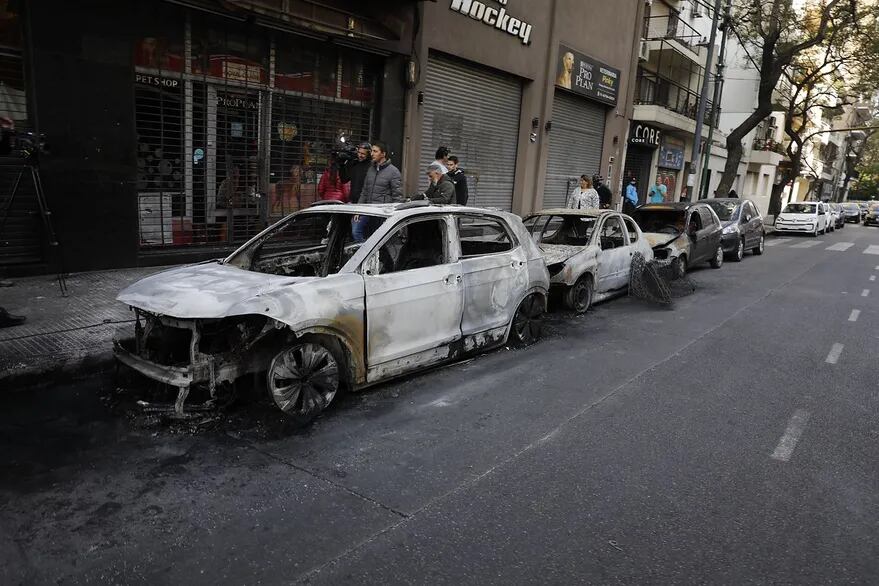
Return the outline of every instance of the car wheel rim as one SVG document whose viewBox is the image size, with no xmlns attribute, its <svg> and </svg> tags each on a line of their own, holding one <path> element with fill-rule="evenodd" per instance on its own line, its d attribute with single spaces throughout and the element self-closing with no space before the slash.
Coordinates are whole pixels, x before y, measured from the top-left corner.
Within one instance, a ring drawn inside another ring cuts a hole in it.
<svg viewBox="0 0 879 586">
<path fill-rule="evenodd" d="M 286 413 L 299 415 L 305 417 L 315 415 L 327 407 L 335 396 L 339 385 L 339 371 L 337 361 L 327 349 L 318 344 L 307 343 L 294 346 L 280 353 L 273 361 L 270 368 L 269 379 L 270 390 L 274 401 L 278 407 Z"/>
<path fill-rule="evenodd" d="M 765 237 L 763 236 L 761 236 L 758 247 L 760 252 L 762 253 L 764 250 L 764 245 Z"/>
<path fill-rule="evenodd" d="M 744 252 L 744 242 L 741 240 L 739 240 L 736 257 L 739 261 L 743 258 Z"/>
<path fill-rule="evenodd" d="M 575 305 L 574 309 L 578 312 L 586 311 L 591 304 L 591 288 L 587 282 L 582 281 L 577 284 L 577 289 L 575 292 Z"/>
<path fill-rule="evenodd" d="M 722 247 L 718 247 L 717 251 L 716 252 L 715 260 L 718 265 L 721 265 L 723 261 L 723 254 Z"/>
<path fill-rule="evenodd" d="M 530 343 L 539 337 L 542 326 L 542 310 L 539 299 L 534 294 L 524 300 L 517 311 L 514 323 L 514 332 L 517 340 L 524 343 Z"/>
</svg>

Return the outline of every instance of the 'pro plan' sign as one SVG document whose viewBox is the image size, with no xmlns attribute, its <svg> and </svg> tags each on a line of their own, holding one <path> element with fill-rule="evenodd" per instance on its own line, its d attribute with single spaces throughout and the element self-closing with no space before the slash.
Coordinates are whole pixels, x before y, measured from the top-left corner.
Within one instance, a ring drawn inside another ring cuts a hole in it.
<svg viewBox="0 0 879 586">
<path fill-rule="evenodd" d="M 452 0 L 450 6 L 451 10 L 470 17 L 487 25 L 519 38 L 524 45 L 530 45 L 533 26 L 508 14 L 506 8 L 507 0 L 498 0 L 501 8 L 495 8 L 476 0 Z"/>
<path fill-rule="evenodd" d="M 564 45 L 560 45 L 558 66 L 557 71 L 556 86 L 612 106 L 616 105 L 620 74 L 619 70 L 609 66 L 593 58 L 578 52 Z"/>
</svg>

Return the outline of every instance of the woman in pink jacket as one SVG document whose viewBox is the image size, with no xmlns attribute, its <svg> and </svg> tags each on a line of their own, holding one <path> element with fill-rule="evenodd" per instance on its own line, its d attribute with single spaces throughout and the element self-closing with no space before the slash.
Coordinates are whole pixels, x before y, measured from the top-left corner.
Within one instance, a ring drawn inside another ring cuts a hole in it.
<svg viewBox="0 0 879 586">
<path fill-rule="evenodd" d="M 318 191 L 319 199 L 324 200 L 332 200 L 344 202 L 348 202 L 350 193 L 350 182 L 343 183 L 339 175 L 339 170 L 336 158 L 332 157 L 330 162 L 330 166 L 323 172 L 318 185 Z"/>
</svg>

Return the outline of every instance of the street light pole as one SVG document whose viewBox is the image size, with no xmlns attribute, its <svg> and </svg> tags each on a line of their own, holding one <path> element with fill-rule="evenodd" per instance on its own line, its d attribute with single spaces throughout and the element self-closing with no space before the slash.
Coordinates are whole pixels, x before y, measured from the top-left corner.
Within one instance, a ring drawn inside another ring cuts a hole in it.
<svg viewBox="0 0 879 586">
<path fill-rule="evenodd" d="M 688 194 L 691 201 L 696 201 L 701 188 L 702 158 L 700 153 L 701 137 L 708 96 L 708 86 L 714 55 L 714 47 L 717 36 L 722 0 L 715 0 L 714 12 L 712 21 L 712 25 L 707 52 L 706 68 L 700 95 L 696 123 L 691 165 L 695 162 L 696 166 L 695 173 L 694 189 Z"/>
<path fill-rule="evenodd" d="M 726 46 L 729 34 L 732 5 L 732 0 L 728 0 L 723 17 L 723 22 L 720 26 L 722 33 L 720 51 L 718 58 L 717 72 L 715 79 L 712 106 L 712 115 L 706 145 L 702 170 L 699 176 L 701 181 L 697 195 L 697 199 L 701 199 L 703 195 L 707 196 L 708 185 L 706 180 L 710 163 L 710 157 L 715 126 L 719 123 L 719 117 L 721 110 L 721 103 L 725 77 Z"/>
</svg>

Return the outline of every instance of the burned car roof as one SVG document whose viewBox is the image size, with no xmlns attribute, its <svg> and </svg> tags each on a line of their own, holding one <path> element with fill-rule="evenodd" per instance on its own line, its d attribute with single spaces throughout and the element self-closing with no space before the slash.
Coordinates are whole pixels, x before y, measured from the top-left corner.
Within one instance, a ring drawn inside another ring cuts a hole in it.
<svg viewBox="0 0 879 586">
<path fill-rule="evenodd" d="M 615 213 L 616 210 L 588 208 L 581 209 L 563 208 L 547 208 L 527 214 L 528 217 L 540 215 L 576 215 L 590 217 L 598 217 L 610 213 Z"/>
</svg>

